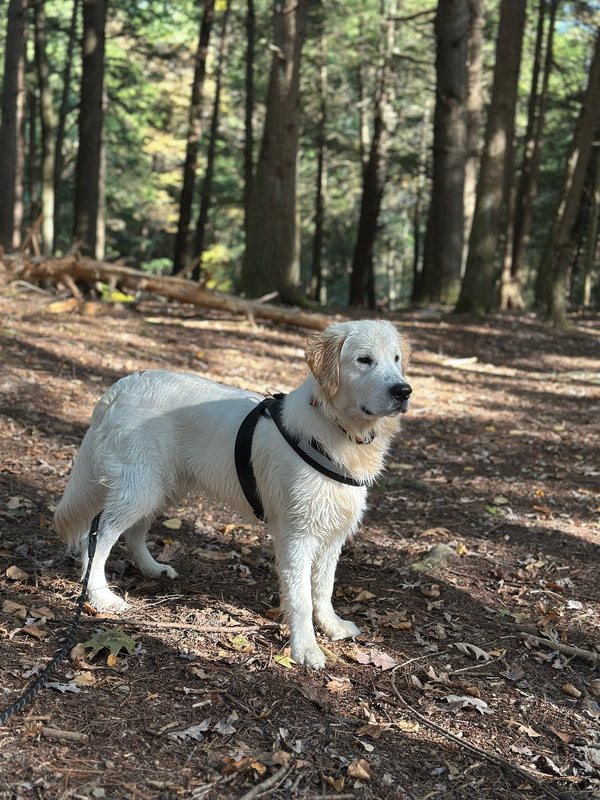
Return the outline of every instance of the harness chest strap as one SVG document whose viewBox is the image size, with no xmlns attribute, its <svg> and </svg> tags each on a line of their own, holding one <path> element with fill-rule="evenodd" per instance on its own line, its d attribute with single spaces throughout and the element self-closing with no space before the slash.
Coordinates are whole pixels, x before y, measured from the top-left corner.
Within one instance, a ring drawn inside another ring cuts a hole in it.
<svg viewBox="0 0 600 800">
<path fill-rule="evenodd" d="M 256 479 L 251 460 L 252 441 L 258 419 L 262 416 L 272 419 L 281 434 L 291 448 L 308 464 L 317 471 L 332 479 L 347 485 L 358 487 L 366 486 L 366 482 L 357 480 L 342 466 L 330 459 L 315 442 L 305 442 L 290 434 L 283 426 L 281 419 L 281 409 L 285 395 L 277 395 L 266 398 L 255 406 L 244 419 L 237 433 L 235 445 L 235 464 L 239 482 L 246 498 L 258 519 L 265 520 L 264 510 L 258 491 Z"/>
</svg>

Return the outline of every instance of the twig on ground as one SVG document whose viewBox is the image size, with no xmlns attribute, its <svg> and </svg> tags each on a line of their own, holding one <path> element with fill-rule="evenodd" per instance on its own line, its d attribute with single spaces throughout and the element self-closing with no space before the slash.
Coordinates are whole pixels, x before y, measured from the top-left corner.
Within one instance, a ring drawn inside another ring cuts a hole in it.
<svg viewBox="0 0 600 800">
<path fill-rule="evenodd" d="M 292 764 L 283 766 L 269 777 L 260 783 L 256 785 L 250 790 L 239 798 L 239 800 L 253 800 L 264 795 L 280 785 L 292 768 Z"/>
<path fill-rule="evenodd" d="M 433 722 L 410 705 L 402 696 L 396 686 L 393 673 L 395 668 L 390 676 L 392 688 L 400 705 L 415 719 L 427 727 L 453 742 L 459 747 L 470 751 L 478 756 L 501 767 L 517 774 L 546 795 L 554 800 L 560 800 L 560 795 L 545 785 L 526 770 L 495 754 L 482 749 L 451 733 L 441 726 Z"/>
<path fill-rule="evenodd" d="M 279 627 L 276 623 L 270 624 L 271 623 L 260 624 L 228 626 L 226 625 L 199 625 L 192 623 L 164 622 L 144 620 L 137 620 L 133 622 L 122 620 L 125 624 L 132 625 L 139 628 L 146 627 L 159 629 L 188 630 L 203 633 L 240 633 L 249 632 L 267 629 L 275 629 Z"/>
<path fill-rule="evenodd" d="M 599 653 L 587 650 L 555 641 L 531 632 L 531 629 L 524 626 L 517 626 L 519 630 L 519 636 L 524 639 L 531 640 L 536 644 L 545 646 L 551 650 L 557 651 L 567 655 L 589 661 L 594 665 L 598 664 L 600 657 Z"/>
<path fill-rule="evenodd" d="M 42 726 L 40 730 L 41 735 L 47 738 L 55 739 L 63 741 L 81 743 L 86 742 L 89 738 L 87 734 L 74 731 L 68 731 L 51 728 L 50 727 Z"/>
</svg>

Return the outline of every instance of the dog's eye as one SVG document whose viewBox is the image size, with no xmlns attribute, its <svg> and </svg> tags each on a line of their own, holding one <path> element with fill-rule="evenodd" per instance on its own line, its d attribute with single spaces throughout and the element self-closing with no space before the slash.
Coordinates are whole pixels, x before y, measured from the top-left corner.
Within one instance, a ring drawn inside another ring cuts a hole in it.
<svg viewBox="0 0 600 800">
<path fill-rule="evenodd" d="M 397 364 L 400 360 L 400 357 L 401 356 L 397 355 L 395 357 L 395 361 Z"/>
<path fill-rule="evenodd" d="M 372 366 L 374 362 L 372 358 L 369 356 L 360 356 L 357 358 L 357 362 L 363 364 L 367 365 Z"/>
</svg>

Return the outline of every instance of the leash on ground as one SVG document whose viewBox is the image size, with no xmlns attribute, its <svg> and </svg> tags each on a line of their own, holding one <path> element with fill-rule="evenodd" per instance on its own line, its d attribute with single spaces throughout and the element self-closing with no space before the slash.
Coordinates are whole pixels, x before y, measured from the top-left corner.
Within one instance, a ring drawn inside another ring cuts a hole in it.
<svg viewBox="0 0 600 800">
<path fill-rule="evenodd" d="M 93 518 L 90 528 L 88 540 L 88 560 L 86 572 L 83 581 L 83 585 L 70 631 L 61 648 L 36 680 L 21 696 L 17 701 L 0 714 L 0 725 L 4 724 L 13 714 L 19 711 L 32 700 L 47 683 L 50 677 L 63 660 L 72 647 L 77 630 L 86 597 L 91 567 L 96 548 L 97 534 L 101 512 Z"/>
</svg>

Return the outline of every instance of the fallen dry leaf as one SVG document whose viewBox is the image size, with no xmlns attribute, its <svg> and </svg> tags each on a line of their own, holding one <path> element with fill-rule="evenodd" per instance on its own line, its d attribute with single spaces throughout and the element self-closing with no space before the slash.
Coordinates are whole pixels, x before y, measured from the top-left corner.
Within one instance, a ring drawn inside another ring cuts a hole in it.
<svg viewBox="0 0 600 800">
<path fill-rule="evenodd" d="M 27 580 L 29 576 L 28 574 L 15 565 L 11 565 L 13 566 L 8 567 L 5 574 L 11 580 L 19 582 L 22 581 Z"/>
<path fill-rule="evenodd" d="M 347 770 L 349 776 L 366 782 L 372 779 L 371 765 L 364 759 L 359 759 L 349 764 Z"/>
<path fill-rule="evenodd" d="M 332 676 L 325 688 L 329 691 L 335 694 L 345 694 L 353 689 L 350 679 L 346 676 L 339 678 Z"/>
</svg>

